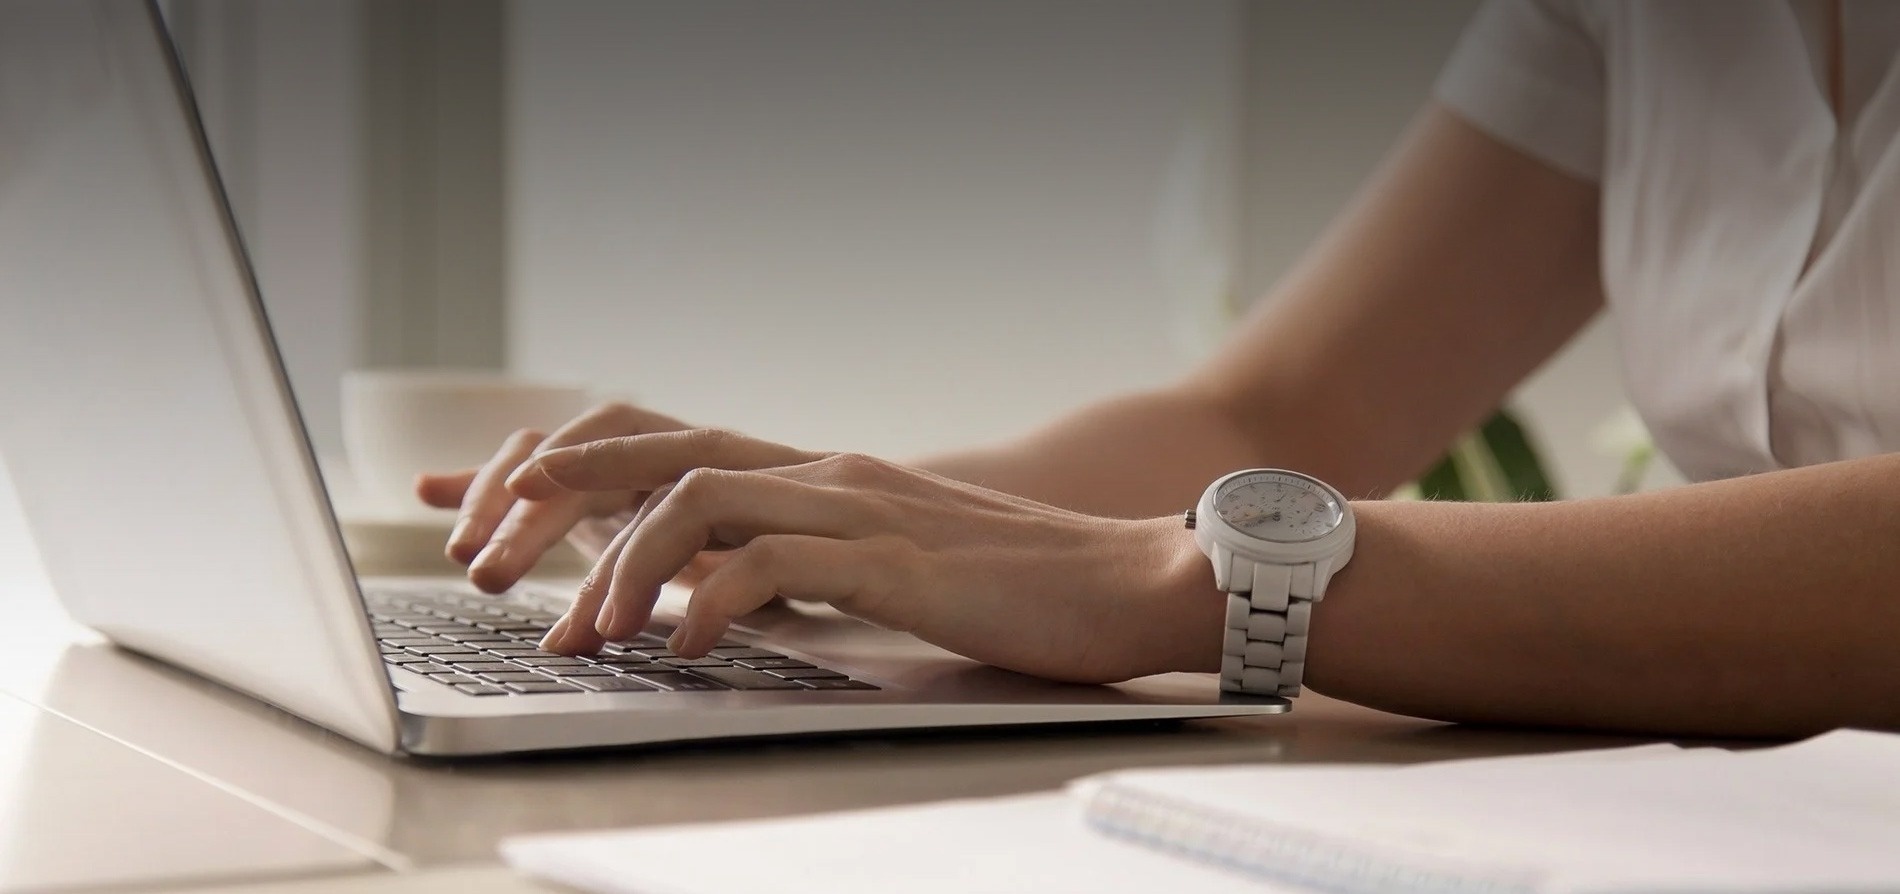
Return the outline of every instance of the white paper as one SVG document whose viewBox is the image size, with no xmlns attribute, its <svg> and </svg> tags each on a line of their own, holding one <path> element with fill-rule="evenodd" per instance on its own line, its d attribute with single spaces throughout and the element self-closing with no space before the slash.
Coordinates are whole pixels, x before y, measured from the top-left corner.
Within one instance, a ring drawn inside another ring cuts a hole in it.
<svg viewBox="0 0 1900 894">
<path fill-rule="evenodd" d="M 1121 843 L 1089 831 L 1080 818 L 1077 800 L 1062 793 L 975 800 L 774 820 L 719 823 L 590 834 L 519 838 L 503 842 L 502 857 L 513 867 L 531 876 L 601 894 L 726 894 L 749 891 L 776 894 L 968 894 L 972 892 L 1089 892 L 1095 894 L 1188 894 L 1235 891 L 1288 892 L 1292 889 L 1256 884 L 1241 876 Z"/>
<path fill-rule="evenodd" d="M 1419 866 L 1486 866 L 1506 877 L 1534 877 L 1536 890 L 1559 892 L 1900 890 L 1900 736 L 1843 730 L 1793 745 L 1747 752 L 1700 748 L 1639 759 L 1462 761 L 1414 767 L 1249 767 L 1121 772 L 1085 780 L 1076 790 L 1086 799 L 1112 787 L 1226 814 L 1222 829 L 1245 822 L 1276 830 L 1282 840 L 1310 834 L 1317 853 L 1337 844 L 1341 853 L 1375 862 L 1415 860 Z M 1175 823 L 1172 833 L 1192 839 L 1197 827 Z"/>
<path fill-rule="evenodd" d="M 1088 891 L 1092 894 L 1308 891 L 1283 880 L 1263 879 L 1095 831 L 1083 819 L 1088 800 L 1110 785 L 1223 811 L 1233 823 L 1256 823 L 1422 855 L 1526 870 L 1535 890 L 1553 892 L 1900 891 L 1900 735 L 1840 731 L 1792 746 L 1746 752 L 1662 746 L 1412 765 L 1247 766 L 1119 772 L 1079 781 L 1071 793 L 943 803 L 792 818 L 513 839 L 503 844 L 502 857 L 526 874 L 600 894 L 712 894 L 755 889 L 780 894 L 849 894 Z M 1192 836 L 1194 826 L 1175 823 L 1166 830 Z"/>
</svg>

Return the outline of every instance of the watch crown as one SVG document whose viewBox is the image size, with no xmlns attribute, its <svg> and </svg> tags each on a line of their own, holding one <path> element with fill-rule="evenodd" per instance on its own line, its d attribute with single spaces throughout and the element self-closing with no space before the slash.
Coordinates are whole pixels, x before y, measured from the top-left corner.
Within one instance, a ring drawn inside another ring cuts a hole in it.
<svg viewBox="0 0 1900 894">
<path fill-rule="evenodd" d="M 1184 514 L 1184 521 L 1186 529 L 1195 529 L 1197 520 L 1197 512 L 1193 509 L 1189 509 Z"/>
</svg>

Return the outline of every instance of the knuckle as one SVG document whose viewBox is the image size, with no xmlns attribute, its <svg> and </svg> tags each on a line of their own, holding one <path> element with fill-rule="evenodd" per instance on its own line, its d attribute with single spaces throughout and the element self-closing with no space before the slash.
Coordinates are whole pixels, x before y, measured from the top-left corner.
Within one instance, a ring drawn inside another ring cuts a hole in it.
<svg viewBox="0 0 1900 894">
<path fill-rule="evenodd" d="M 611 453 L 610 441 L 606 440 L 590 440 L 574 446 L 581 463 L 597 462 Z"/>
<path fill-rule="evenodd" d="M 785 560 L 788 544 L 783 538 L 774 536 L 765 536 L 754 539 L 740 550 L 736 560 L 741 563 L 741 570 L 750 575 L 762 575 Z"/>
<path fill-rule="evenodd" d="M 631 404 L 624 401 L 615 400 L 601 403 L 594 409 L 593 414 L 606 421 L 625 424 L 637 419 L 639 413 L 638 409 Z"/>
<path fill-rule="evenodd" d="M 883 460 L 861 453 L 838 453 L 823 461 L 832 467 L 840 477 L 846 480 L 872 480 L 888 473 L 890 464 Z"/>
<path fill-rule="evenodd" d="M 530 428 L 523 428 L 515 430 L 508 439 L 516 444 L 535 445 L 546 439 L 546 434 L 538 429 Z"/>
<path fill-rule="evenodd" d="M 687 471 L 672 487 L 672 493 L 677 500 L 695 504 L 709 503 L 716 500 L 719 494 L 730 485 L 733 474 L 724 470 L 707 467 L 699 467 Z"/>
<path fill-rule="evenodd" d="M 688 429 L 682 436 L 689 448 L 696 452 L 713 452 L 721 450 L 733 440 L 733 433 L 727 430 L 712 428 Z"/>
</svg>

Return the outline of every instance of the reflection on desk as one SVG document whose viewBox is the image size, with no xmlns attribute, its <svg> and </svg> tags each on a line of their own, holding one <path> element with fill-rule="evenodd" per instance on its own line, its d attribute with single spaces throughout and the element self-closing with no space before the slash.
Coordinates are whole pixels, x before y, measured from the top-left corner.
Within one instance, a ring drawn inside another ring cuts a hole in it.
<svg viewBox="0 0 1900 894">
<path fill-rule="evenodd" d="M 499 839 L 521 833 L 771 816 L 1051 789 L 1077 776 L 1120 767 L 1260 761 L 1408 761 L 1613 745 L 1628 739 L 1467 730 L 1373 712 L 1309 695 L 1293 715 L 1141 728 L 1118 727 L 1044 732 L 977 732 L 842 740 L 698 746 L 661 751 L 549 756 L 450 764 L 392 760 L 196 677 L 100 643 L 66 648 L 40 690 L 20 695 L 254 797 L 390 865 L 492 859 Z"/>
<path fill-rule="evenodd" d="M 373 869 L 377 865 L 365 855 L 181 770 L 32 706 L 0 697 L 0 890 L 38 890 L 58 887 L 122 885 Z"/>
</svg>

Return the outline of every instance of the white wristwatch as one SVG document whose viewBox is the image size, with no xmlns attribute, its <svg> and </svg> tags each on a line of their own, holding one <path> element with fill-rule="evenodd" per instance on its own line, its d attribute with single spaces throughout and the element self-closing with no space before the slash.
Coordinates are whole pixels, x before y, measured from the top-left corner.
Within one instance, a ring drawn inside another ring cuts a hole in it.
<svg viewBox="0 0 1900 894">
<path fill-rule="evenodd" d="M 1255 469 L 1231 473 L 1212 483 L 1185 519 L 1202 551 L 1212 560 L 1217 587 L 1228 594 L 1220 687 L 1224 692 L 1291 697 L 1300 693 L 1312 605 L 1321 599 L 1333 574 L 1351 559 L 1356 525 L 1349 502 L 1338 490 L 1310 476 L 1285 470 Z"/>
</svg>

